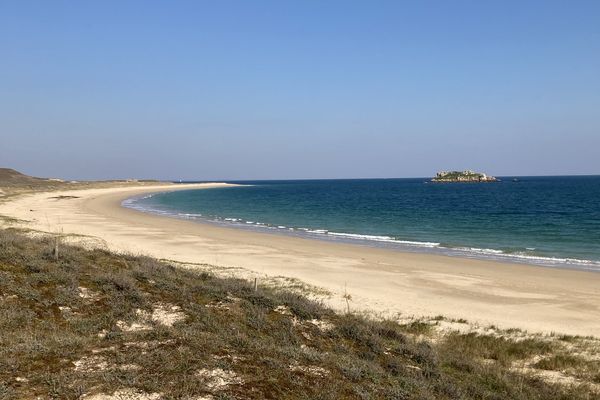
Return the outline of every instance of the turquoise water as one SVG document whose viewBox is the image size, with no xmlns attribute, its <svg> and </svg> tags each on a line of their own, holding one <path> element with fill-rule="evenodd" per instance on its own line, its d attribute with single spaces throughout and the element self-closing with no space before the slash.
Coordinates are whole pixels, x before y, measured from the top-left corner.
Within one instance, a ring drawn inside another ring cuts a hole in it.
<svg viewBox="0 0 600 400">
<path fill-rule="evenodd" d="M 397 248 L 404 251 L 424 251 L 465 257 L 488 258 L 545 265 L 600 270 L 600 176 L 579 176 L 575 177 L 534 177 L 504 178 L 498 183 L 476 184 L 443 184 L 425 183 L 427 179 L 381 179 L 236 182 L 247 186 L 201 190 L 191 190 L 159 194 L 126 200 L 123 205 L 144 211 L 256 230 L 377 246 Z"/>
</svg>

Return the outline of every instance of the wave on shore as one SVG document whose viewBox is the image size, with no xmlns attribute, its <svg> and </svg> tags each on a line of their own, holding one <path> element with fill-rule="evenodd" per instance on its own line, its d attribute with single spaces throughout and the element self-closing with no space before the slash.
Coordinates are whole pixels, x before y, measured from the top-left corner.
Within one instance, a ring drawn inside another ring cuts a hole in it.
<svg viewBox="0 0 600 400">
<path fill-rule="evenodd" d="M 282 225 L 273 225 L 262 222 L 245 220 L 241 218 L 209 216 L 198 213 L 185 213 L 163 210 L 144 204 L 140 201 L 153 197 L 157 193 L 148 195 L 130 198 L 123 201 L 122 206 L 142 212 L 189 220 L 248 230 L 277 233 L 295 236 L 357 244 L 395 249 L 403 251 L 432 253 L 451 256 L 538 265 L 541 266 L 577 269 L 600 272 L 600 261 L 581 259 L 543 256 L 535 253 L 535 248 L 513 249 L 509 250 L 455 246 L 438 242 L 416 241 L 389 236 L 360 234 L 330 231 L 325 229 L 313 229 L 302 227 L 290 227 Z"/>
</svg>

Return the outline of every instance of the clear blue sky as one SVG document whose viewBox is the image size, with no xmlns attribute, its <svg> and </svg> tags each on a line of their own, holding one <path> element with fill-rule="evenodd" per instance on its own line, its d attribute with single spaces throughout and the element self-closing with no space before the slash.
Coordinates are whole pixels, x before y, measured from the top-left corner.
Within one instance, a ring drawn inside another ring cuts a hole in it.
<svg viewBox="0 0 600 400">
<path fill-rule="evenodd" d="M 245 179 L 430 176 L 440 169 L 475 169 L 498 175 L 600 174 L 600 1 L 200 1 L 4 1 L 0 1 L 0 166 L 9 166 L 34 175 L 73 178 Z"/>
</svg>

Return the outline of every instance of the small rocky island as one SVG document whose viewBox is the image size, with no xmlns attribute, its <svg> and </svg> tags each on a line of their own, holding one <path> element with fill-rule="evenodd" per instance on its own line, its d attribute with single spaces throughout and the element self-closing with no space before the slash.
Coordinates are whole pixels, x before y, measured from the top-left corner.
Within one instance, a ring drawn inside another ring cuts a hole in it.
<svg viewBox="0 0 600 400">
<path fill-rule="evenodd" d="M 464 171 L 442 171 L 437 173 L 435 177 L 431 179 L 431 182 L 440 182 L 444 183 L 449 182 L 496 182 L 499 180 L 493 176 L 489 176 L 483 173 L 476 172 L 469 170 Z"/>
</svg>

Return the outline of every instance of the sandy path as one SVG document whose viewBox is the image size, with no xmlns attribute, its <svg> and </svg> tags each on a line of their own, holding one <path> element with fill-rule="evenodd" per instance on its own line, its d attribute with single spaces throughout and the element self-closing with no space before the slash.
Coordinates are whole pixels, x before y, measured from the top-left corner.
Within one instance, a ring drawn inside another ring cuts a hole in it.
<svg viewBox="0 0 600 400">
<path fill-rule="evenodd" d="M 124 198 L 149 192 L 195 188 L 212 188 L 223 184 L 195 184 L 82 190 L 33 194 L 0 204 L 0 214 L 31 221 L 24 226 L 37 229 L 89 235 L 102 239 L 110 248 L 180 261 L 242 267 L 261 273 L 293 277 L 332 290 L 331 306 L 342 307 L 344 286 L 352 296 L 351 309 L 365 309 L 388 314 L 400 312 L 404 315 L 430 316 L 441 315 L 452 318 L 462 318 L 482 324 L 493 324 L 505 328 L 516 327 L 538 332 L 555 332 L 600 336 L 600 273 L 567 270 L 467 259 L 426 254 L 403 253 L 397 251 L 240 230 L 152 215 L 122 208 L 120 204 Z M 61 195 L 79 197 L 67 199 L 52 198 Z"/>
</svg>

